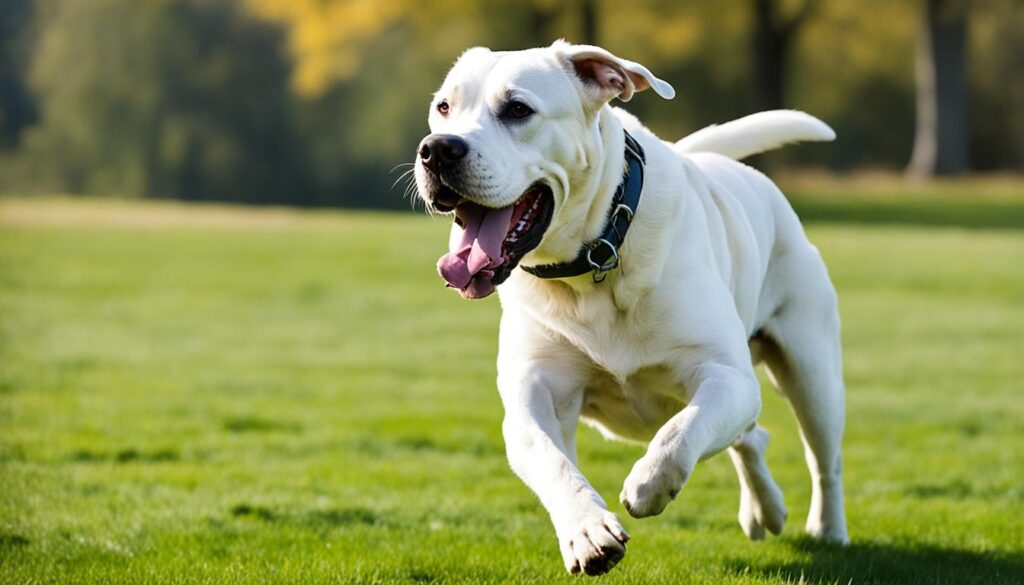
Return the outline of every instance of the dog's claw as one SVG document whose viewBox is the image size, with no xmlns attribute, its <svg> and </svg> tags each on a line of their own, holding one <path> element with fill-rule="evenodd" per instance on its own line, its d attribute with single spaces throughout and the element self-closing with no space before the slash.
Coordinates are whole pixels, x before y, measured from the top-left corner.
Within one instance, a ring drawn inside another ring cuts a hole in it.
<svg viewBox="0 0 1024 585">
<path fill-rule="evenodd" d="M 603 512 L 601 516 L 589 518 L 580 523 L 570 537 L 564 540 L 561 548 L 568 572 L 574 574 L 581 572 L 591 576 L 600 575 L 608 572 L 621 561 L 626 551 L 625 543 L 629 540 L 629 536 L 619 523 L 615 515 L 609 512 Z"/>
</svg>

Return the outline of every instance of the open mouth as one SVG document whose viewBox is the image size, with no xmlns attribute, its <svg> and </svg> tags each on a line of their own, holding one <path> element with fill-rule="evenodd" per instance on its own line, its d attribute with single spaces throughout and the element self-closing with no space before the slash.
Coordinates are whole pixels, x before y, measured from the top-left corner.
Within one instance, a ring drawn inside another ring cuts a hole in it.
<svg viewBox="0 0 1024 585">
<path fill-rule="evenodd" d="M 551 220 L 553 211 L 553 197 L 549 188 L 541 183 L 529 188 L 514 204 L 498 209 L 489 208 L 464 199 L 448 202 L 455 213 L 455 224 L 462 229 L 462 238 L 453 242 L 449 252 L 440 258 L 437 265 L 439 273 L 449 286 L 456 289 L 466 299 L 483 298 L 493 293 L 496 287 L 507 279 L 522 257 L 538 246 Z"/>
</svg>

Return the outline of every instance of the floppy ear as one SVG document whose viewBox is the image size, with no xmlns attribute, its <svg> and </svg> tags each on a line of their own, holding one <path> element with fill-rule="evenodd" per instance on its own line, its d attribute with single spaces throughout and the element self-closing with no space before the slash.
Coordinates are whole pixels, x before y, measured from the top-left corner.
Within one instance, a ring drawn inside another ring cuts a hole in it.
<svg viewBox="0 0 1024 585">
<path fill-rule="evenodd" d="M 630 100 L 635 92 L 653 88 L 658 95 L 666 99 L 673 99 L 676 93 L 671 85 L 655 76 L 644 66 L 634 62 L 619 58 L 602 48 L 589 45 L 572 45 L 560 40 L 551 46 L 571 65 L 576 75 L 593 94 L 596 100 L 603 104 L 616 97 L 625 102 Z"/>
</svg>

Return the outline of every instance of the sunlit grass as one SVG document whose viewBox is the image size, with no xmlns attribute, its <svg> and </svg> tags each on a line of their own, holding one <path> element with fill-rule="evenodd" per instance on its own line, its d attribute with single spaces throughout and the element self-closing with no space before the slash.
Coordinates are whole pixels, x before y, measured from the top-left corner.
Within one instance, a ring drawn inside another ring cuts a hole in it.
<svg viewBox="0 0 1024 585">
<path fill-rule="evenodd" d="M 537 501 L 506 467 L 500 433 L 501 408 L 493 385 L 498 302 L 464 302 L 442 287 L 432 268 L 446 241 L 445 221 L 406 215 L 293 212 L 149 206 L 20 201 L 0 204 L 0 582 L 567 582 L 548 520 Z M 851 548 L 819 547 L 800 536 L 810 488 L 795 427 L 783 399 L 766 390 L 763 424 L 774 434 L 768 460 L 785 493 L 791 517 L 782 537 L 750 544 L 734 521 L 739 493 L 731 466 L 723 456 L 706 462 L 661 518 L 624 521 L 633 536 L 625 561 L 604 581 L 618 583 L 1024 583 L 1024 405 L 1021 333 L 1024 329 L 1024 229 L 987 229 L 1005 223 L 1004 210 L 995 207 L 972 228 L 853 225 L 836 215 L 809 227 L 841 294 L 849 407 L 845 460 Z M 610 503 L 641 450 L 580 431 L 580 465 Z"/>
</svg>

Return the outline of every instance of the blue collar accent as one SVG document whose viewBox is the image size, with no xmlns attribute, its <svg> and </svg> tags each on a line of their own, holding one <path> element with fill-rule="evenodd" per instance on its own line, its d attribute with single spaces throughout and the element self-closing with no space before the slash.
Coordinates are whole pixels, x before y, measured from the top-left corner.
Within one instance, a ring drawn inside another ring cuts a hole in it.
<svg viewBox="0 0 1024 585">
<path fill-rule="evenodd" d="M 609 272 L 619 267 L 619 249 L 623 243 L 639 203 L 644 181 L 645 152 L 642 147 L 625 129 L 625 170 L 622 181 L 614 194 L 605 230 L 599 238 L 586 243 L 573 261 L 531 267 L 522 265 L 523 270 L 537 277 L 547 279 L 574 277 L 592 272 L 594 283 L 601 283 Z"/>
</svg>

